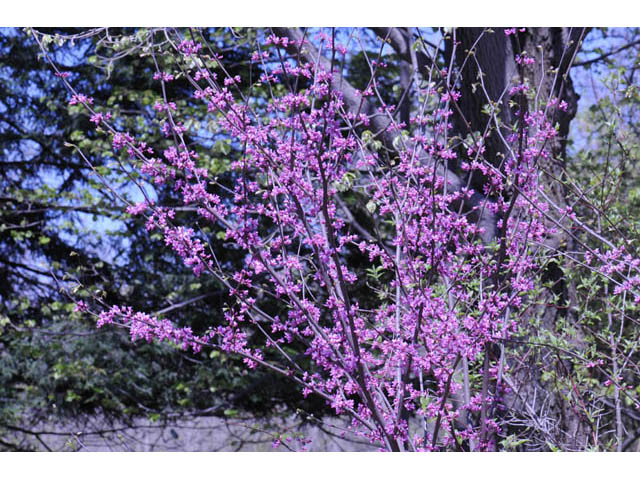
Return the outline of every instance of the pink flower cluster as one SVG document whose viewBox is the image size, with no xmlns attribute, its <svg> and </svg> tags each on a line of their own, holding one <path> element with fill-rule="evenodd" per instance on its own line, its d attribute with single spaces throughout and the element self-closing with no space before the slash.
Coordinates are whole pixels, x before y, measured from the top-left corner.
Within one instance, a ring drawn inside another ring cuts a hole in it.
<svg viewBox="0 0 640 480">
<path fill-rule="evenodd" d="M 113 306 L 112 308 L 99 314 L 97 325 L 98 329 L 107 324 L 120 324 L 125 326 L 130 330 L 131 338 L 134 341 L 141 339 L 151 342 L 155 339 L 161 341 L 168 340 L 185 350 L 189 348 L 196 352 L 200 351 L 203 344 L 208 338 L 195 336 L 189 327 L 180 328 L 176 328 L 169 320 L 157 318 L 141 312 L 135 312 L 129 307 Z"/>
</svg>

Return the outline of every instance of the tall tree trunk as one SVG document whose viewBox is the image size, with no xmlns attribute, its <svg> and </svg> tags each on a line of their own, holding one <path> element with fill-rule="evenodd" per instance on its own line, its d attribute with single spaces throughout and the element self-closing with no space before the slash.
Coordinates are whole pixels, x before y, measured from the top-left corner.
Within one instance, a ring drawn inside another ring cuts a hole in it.
<svg viewBox="0 0 640 480">
<path fill-rule="evenodd" d="M 504 29 L 458 28 L 447 34 L 445 56 L 449 71 L 457 76 L 456 86 L 462 94 L 453 117 L 454 128 L 463 138 L 471 130 L 484 137 L 485 158 L 499 169 L 509 152 L 503 140 L 516 119 L 515 111 L 546 109 L 547 102 L 554 98 L 566 103 L 566 110 L 550 106 L 546 113 L 557 123 L 559 136 L 550 141 L 548 158 L 540 157 L 538 165 L 547 198 L 558 209 L 566 208 L 566 148 L 570 122 L 576 114 L 578 98 L 569 75 L 569 69 L 578 48 L 588 30 L 581 28 L 533 28 L 507 35 Z M 540 430 L 540 444 L 553 443 L 562 449 L 581 450 L 587 446 L 589 429 L 569 388 L 551 388 L 541 374 L 545 369 L 556 368 L 559 375 L 571 376 L 570 367 L 549 349 L 536 349 L 526 362 L 528 368 L 517 370 L 512 378 L 517 390 L 506 397 L 508 414 L 527 417 L 532 427 Z M 575 323 L 575 319 L 567 318 L 573 291 L 563 275 L 563 257 L 552 253 L 572 248 L 572 240 L 565 229 L 561 217 L 551 220 L 558 232 L 545 240 L 549 258 L 543 276 L 548 286 L 536 303 L 540 306 L 531 317 L 530 338 L 538 336 L 541 328 L 558 335 L 562 333 L 557 326 L 559 318 Z M 526 100 L 521 96 L 510 97 L 509 92 L 513 85 L 526 83 L 533 94 Z M 476 191 L 482 191 L 486 179 L 476 172 L 468 181 Z M 486 112 L 485 105 L 492 103 L 499 108 L 499 125 Z M 518 64 L 516 57 L 525 53 L 536 61 L 533 65 Z M 503 349 L 487 352 L 487 358 L 502 358 Z M 577 346 L 581 345 L 580 334 L 569 340 Z M 464 158 L 464 151 L 460 148 L 460 158 Z"/>
</svg>

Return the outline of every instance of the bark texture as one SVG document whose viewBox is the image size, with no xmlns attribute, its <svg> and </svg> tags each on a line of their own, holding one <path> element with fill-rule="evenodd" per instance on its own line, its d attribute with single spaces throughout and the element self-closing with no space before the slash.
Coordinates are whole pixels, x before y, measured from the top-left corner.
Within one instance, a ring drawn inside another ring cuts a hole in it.
<svg viewBox="0 0 640 480">
<path fill-rule="evenodd" d="M 537 162 L 548 201 L 558 210 L 566 208 L 566 148 L 570 122 L 575 117 L 579 97 L 574 89 L 569 70 L 578 48 L 587 31 L 583 28 L 535 28 L 507 36 L 502 28 L 458 28 L 447 36 L 445 55 L 447 66 L 457 77 L 456 85 L 462 94 L 454 115 L 454 129 L 463 137 L 470 130 L 485 136 L 486 159 L 499 168 L 509 153 L 503 139 L 516 119 L 515 111 L 545 109 L 547 103 L 554 97 L 567 104 L 566 111 L 551 106 L 547 111 L 558 127 L 558 136 L 547 145 L 552 155 Z M 537 431 L 540 445 L 553 444 L 565 450 L 582 450 L 588 446 L 589 426 L 572 391 L 564 384 L 543 379 L 543 372 L 552 369 L 562 378 L 571 377 L 570 366 L 551 349 L 524 347 L 518 353 L 527 361 L 501 356 L 505 349 L 494 348 L 488 357 L 518 364 L 509 380 L 512 391 L 506 399 L 508 409 L 504 417 L 512 417 L 514 428 L 531 428 Z M 528 337 L 520 339 L 526 344 L 530 340 L 539 341 L 540 328 L 557 335 L 565 335 L 567 323 L 571 325 L 574 335 L 570 340 L 576 347 L 581 344 L 579 327 L 570 316 L 573 286 L 565 280 L 563 269 L 569 268 L 560 252 L 573 246 L 573 240 L 561 216 L 552 213 L 549 222 L 555 226 L 557 233 L 547 238 L 545 247 L 549 261 L 543 274 L 548 286 L 536 302 L 540 306 L 530 313 L 531 321 Z M 509 89 L 519 83 L 526 83 L 533 93 L 526 99 L 521 95 L 509 97 Z M 482 191 L 485 179 L 476 173 L 469 181 L 475 190 Z M 526 54 L 536 60 L 532 66 L 518 65 L 515 56 Z M 486 113 L 486 105 L 493 103 L 499 108 L 498 123 Z"/>
</svg>

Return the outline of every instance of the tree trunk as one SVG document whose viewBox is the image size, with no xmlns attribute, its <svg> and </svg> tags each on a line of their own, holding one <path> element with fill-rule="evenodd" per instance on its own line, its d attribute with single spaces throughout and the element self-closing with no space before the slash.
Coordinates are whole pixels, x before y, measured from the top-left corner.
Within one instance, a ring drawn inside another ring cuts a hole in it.
<svg viewBox="0 0 640 480">
<path fill-rule="evenodd" d="M 533 28 L 507 35 L 504 29 L 458 28 L 447 34 L 445 56 L 449 72 L 457 75 L 456 87 L 462 95 L 453 117 L 454 130 L 464 138 L 470 130 L 485 138 L 485 158 L 499 169 L 508 154 L 504 139 L 516 119 L 515 111 L 545 109 L 548 102 L 554 98 L 566 103 L 566 110 L 554 107 L 548 107 L 547 117 L 557 124 L 559 135 L 548 144 L 549 158 L 539 158 L 540 179 L 548 199 L 558 211 L 566 207 L 565 167 L 567 138 L 570 123 L 576 114 L 578 98 L 569 75 L 569 68 L 587 29 L 581 28 Z M 540 448 L 551 442 L 564 450 L 583 450 L 587 445 L 589 429 L 570 389 L 565 385 L 552 387 L 542 375 L 543 371 L 556 367 L 558 376 L 571 376 L 571 367 L 552 350 L 537 348 L 527 356 L 526 369 L 519 368 L 511 374 L 516 391 L 506 396 L 507 416 L 511 416 L 521 426 L 524 420 L 539 431 Z M 570 266 L 554 252 L 572 248 L 572 241 L 561 218 L 550 220 L 558 232 L 545 241 L 549 259 L 542 278 L 548 286 L 536 302 L 539 306 L 530 318 L 529 337 L 521 340 L 539 342 L 540 328 L 554 335 L 565 335 L 558 323 L 560 318 L 576 327 L 574 318 L 569 318 L 573 287 L 565 280 L 562 267 Z M 530 87 L 527 101 L 517 94 L 510 98 L 509 89 L 522 82 Z M 475 172 L 469 181 L 474 190 L 482 192 L 486 178 Z M 483 111 L 490 102 L 499 108 L 499 125 Z M 516 56 L 526 54 L 536 60 L 531 66 L 517 64 Z M 489 357 L 510 363 L 494 348 Z M 571 344 L 580 347 L 580 335 L 574 333 Z M 459 158 L 464 159 L 466 149 L 459 148 Z M 530 351 L 525 346 L 519 353 Z"/>
</svg>

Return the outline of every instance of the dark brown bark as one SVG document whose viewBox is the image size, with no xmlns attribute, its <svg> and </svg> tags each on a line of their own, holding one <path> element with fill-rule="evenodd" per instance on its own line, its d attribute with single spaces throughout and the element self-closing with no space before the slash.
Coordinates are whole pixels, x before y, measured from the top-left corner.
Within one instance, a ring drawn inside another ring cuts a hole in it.
<svg viewBox="0 0 640 480">
<path fill-rule="evenodd" d="M 508 153 L 504 140 L 518 110 L 545 108 L 548 101 L 555 97 L 567 103 L 568 109 L 550 108 L 547 112 L 558 125 L 558 137 L 550 141 L 548 147 L 551 154 L 547 159 L 541 157 L 538 162 L 544 189 L 550 201 L 559 209 L 566 207 L 565 170 L 567 137 L 570 123 L 577 111 L 578 96 L 573 87 L 569 71 L 576 52 L 587 31 L 582 28 L 531 28 L 507 37 L 503 28 L 459 28 L 448 34 L 445 55 L 447 65 L 457 77 L 456 86 L 462 94 L 454 115 L 454 128 L 461 137 L 467 135 L 469 128 L 485 138 L 485 158 L 499 168 Z M 518 393 L 507 400 L 515 416 L 521 415 L 525 410 L 524 403 L 535 397 L 536 401 L 530 406 L 540 417 L 554 425 L 550 434 L 545 432 L 544 438 L 564 449 L 583 450 L 588 444 L 588 427 L 581 415 L 577 414 L 569 390 L 560 386 L 553 392 L 544 392 L 548 385 L 540 379 L 543 368 L 557 368 L 559 374 L 570 376 L 569 366 L 548 352 L 538 351 L 516 377 Z M 551 285 L 538 300 L 541 307 L 530 316 L 543 328 L 555 333 L 557 319 L 570 311 L 572 287 L 565 281 L 560 258 L 549 262 L 543 277 Z M 561 222 L 556 234 L 548 237 L 545 243 L 551 259 L 558 250 L 571 247 L 571 239 L 559 218 L 555 217 L 549 223 Z M 536 95 L 526 99 L 522 96 L 509 97 L 509 89 L 519 83 L 527 83 Z M 500 110 L 498 123 L 483 111 L 485 104 L 495 104 Z M 469 181 L 474 189 L 481 191 L 486 179 L 476 173 Z M 533 66 L 518 65 L 515 56 L 525 54 L 535 59 Z M 540 410 L 542 401 L 551 402 L 552 408 L 543 414 Z M 581 343 L 578 335 L 571 341 L 577 345 Z M 464 159 L 464 150 L 460 148 L 460 156 Z M 532 337 L 540 332 L 531 330 Z"/>
</svg>

